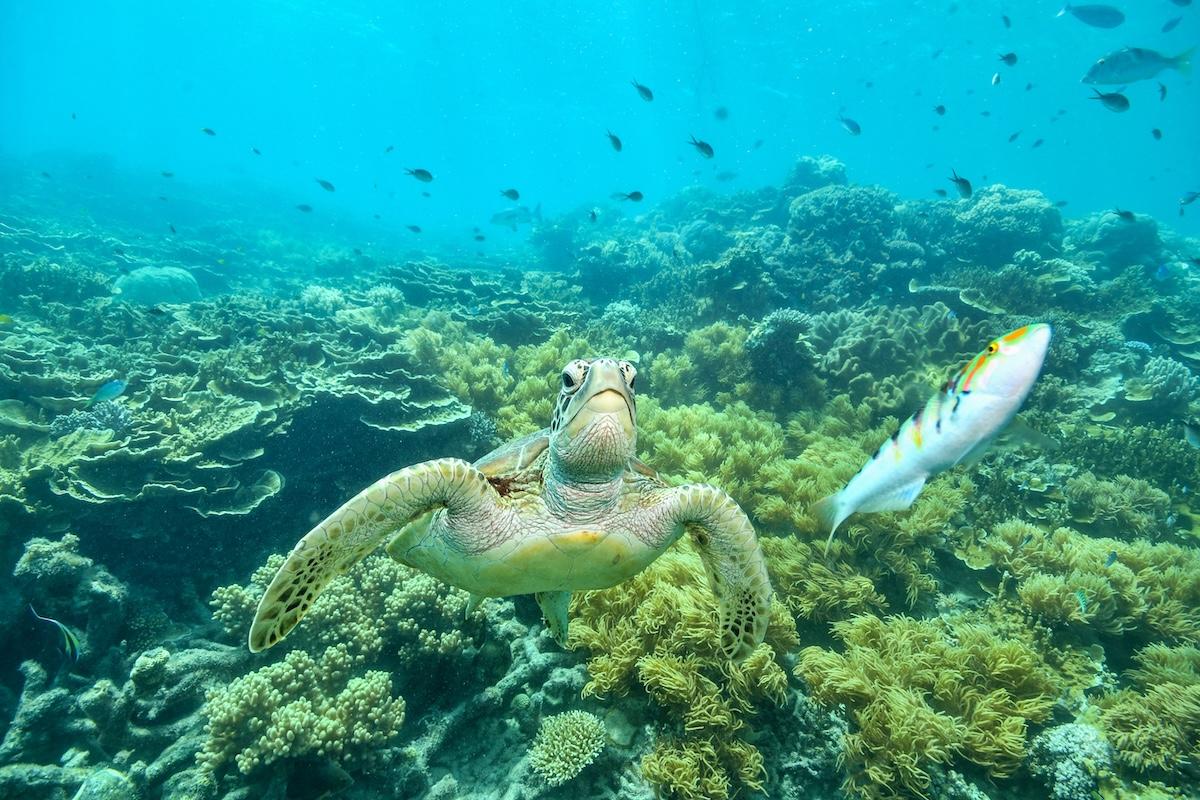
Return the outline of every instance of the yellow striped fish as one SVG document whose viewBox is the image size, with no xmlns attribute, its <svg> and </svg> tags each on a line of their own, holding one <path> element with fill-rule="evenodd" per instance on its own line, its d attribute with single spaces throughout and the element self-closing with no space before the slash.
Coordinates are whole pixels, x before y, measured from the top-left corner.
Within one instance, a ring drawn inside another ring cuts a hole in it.
<svg viewBox="0 0 1200 800">
<path fill-rule="evenodd" d="M 854 513 L 902 510 L 911 506 L 930 477 L 962 462 L 970 463 L 979 458 L 998 433 L 1011 422 L 1030 391 L 1042 367 L 1051 337 L 1051 326 L 1041 323 L 1024 326 L 992 341 L 940 388 L 921 409 L 903 423 L 893 436 L 885 442 L 841 491 L 818 502 L 813 509 L 822 525 L 829 528 L 826 552 L 840 523 Z"/>
</svg>

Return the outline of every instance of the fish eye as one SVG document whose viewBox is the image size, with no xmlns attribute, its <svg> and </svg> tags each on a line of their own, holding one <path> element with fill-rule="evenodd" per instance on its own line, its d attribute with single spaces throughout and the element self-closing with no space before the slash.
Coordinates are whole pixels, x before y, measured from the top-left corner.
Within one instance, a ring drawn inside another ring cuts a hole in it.
<svg viewBox="0 0 1200 800">
<path fill-rule="evenodd" d="M 993 341 L 993 342 L 988 345 L 987 352 L 990 354 L 994 354 L 999 351 L 999 347 L 997 343 Z"/>
</svg>

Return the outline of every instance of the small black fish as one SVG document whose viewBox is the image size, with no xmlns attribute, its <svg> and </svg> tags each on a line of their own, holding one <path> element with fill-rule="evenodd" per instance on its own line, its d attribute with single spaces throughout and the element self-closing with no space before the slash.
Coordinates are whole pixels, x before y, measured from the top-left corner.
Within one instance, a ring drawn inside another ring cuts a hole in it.
<svg viewBox="0 0 1200 800">
<path fill-rule="evenodd" d="M 1016 141 L 1020 135 L 1020 130 L 1011 134 L 1008 138 L 1008 143 L 1012 143 Z"/>
<path fill-rule="evenodd" d="M 429 183 L 433 181 L 434 177 L 430 171 L 422 168 L 409 168 L 405 170 L 406 174 L 411 176 L 423 183 Z"/>
<path fill-rule="evenodd" d="M 613 199 L 636 202 L 640 202 L 645 198 L 642 192 L 636 190 L 628 193 L 616 193 L 612 195 Z"/>
<path fill-rule="evenodd" d="M 720 106 L 714 110 L 714 116 L 716 120 L 724 121 L 729 118 L 729 111 L 725 106 Z"/>
<path fill-rule="evenodd" d="M 1115 208 L 1112 213 L 1127 222 L 1132 222 L 1136 221 L 1136 217 L 1133 211 L 1123 210 L 1119 208 Z"/>
<path fill-rule="evenodd" d="M 147 309 L 148 313 L 155 316 L 163 316 L 167 314 L 167 310 L 160 305 L 155 305 Z"/>
<path fill-rule="evenodd" d="M 76 112 L 71 112 L 71 116 L 70 114 L 72 120 L 76 120 L 77 118 Z"/>
<path fill-rule="evenodd" d="M 1200 192 L 1194 191 L 1189 191 L 1182 196 L 1179 201 L 1180 206 L 1185 206 L 1194 202 L 1198 199 L 1200 199 Z"/>
<path fill-rule="evenodd" d="M 314 208 L 308 204 L 298 204 L 294 207 L 302 212 L 307 213 L 311 212 Z"/>
<path fill-rule="evenodd" d="M 937 188 L 933 190 L 937 196 L 942 198 L 946 198 L 948 194 L 947 191 L 941 188 Z"/>
<path fill-rule="evenodd" d="M 1096 89 L 1092 89 L 1096 95 L 1088 99 L 1099 100 L 1105 108 L 1111 111 L 1119 113 L 1127 111 L 1130 107 L 1130 100 L 1119 92 L 1115 92 L 1103 93 Z"/>
<path fill-rule="evenodd" d="M 482 233 L 478 233 L 473 236 L 474 241 L 481 242 L 486 240 L 486 236 Z"/>
<path fill-rule="evenodd" d="M 51 174 L 45 171 L 41 171 L 40 176 L 45 179 L 50 179 L 52 178 Z"/>
<path fill-rule="evenodd" d="M 704 141 L 696 139 L 693 134 L 688 143 L 695 147 L 702 157 L 707 158 L 712 158 L 714 155 L 714 150 L 710 144 Z"/>
<path fill-rule="evenodd" d="M 760 138 L 761 139 L 756 139 L 752 145 L 752 150 L 757 150 L 761 148 L 764 144 L 764 140 Z"/>
<path fill-rule="evenodd" d="M 166 202 L 170 199 L 166 196 L 159 195 L 158 198 L 161 201 Z"/>
<path fill-rule="evenodd" d="M 520 193 L 515 187 L 500 191 L 500 195 L 511 201 L 518 201 L 520 197 Z"/>
<path fill-rule="evenodd" d="M 980 115 L 986 118 L 991 116 L 991 114 L 990 110 L 985 110 L 981 112 L 980 111 Z"/>
<path fill-rule="evenodd" d="M 161 171 L 160 173 L 162 177 L 167 178 L 173 178 L 175 173 L 168 171 Z"/>
<path fill-rule="evenodd" d="M 1044 139 L 1039 138 L 1034 141 L 1031 146 L 1031 149 L 1036 149 L 1040 147 L 1044 143 Z"/>
<path fill-rule="evenodd" d="M 641 84 L 635 80 L 631 81 L 638 94 L 644 101 L 649 102 L 653 101 L 654 95 L 650 88 Z"/>
<path fill-rule="evenodd" d="M 315 181 L 325 190 L 329 192 L 335 192 L 335 186 L 330 182 L 324 179 L 316 178 Z"/>
<path fill-rule="evenodd" d="M 1059 200 L 1054 203 L 1055 208 L 1063 208 L 1067 206 L 1069 202 L 1065 200 Z"/>
<path fill-rule="evenodd" d="M 954 184 L 961 198 L 966 199 L 972 198 L 973 190 L 970 181 L 967 179 L 957 175 L 956 171 L 952 169 L 952 177 L 947 179 Z"/>
<path fill-rule="evenodd" d="M 1157 128 L 1151 129 L 1151 134 L 1155 140 L 1161 140 L 1163 134 L 1161 130 Z"/>
<path fill-rule="evenodd" d="M 946 107 L 943 105 L 938 105 L 934 107 L 935 113 L 940 116 L 944 116 L 946 112 Z"/>
<path fill-rule="evenodd" d="M 377 213 L 373 213 L 373 217 L 376 221 L 381 219 L 381 215 Z"/>
<path fill-rule="evenodd" d="M 623 146 L 621 139 L 609 130 L 606 132 L 612 147 L 615 151 L 619 152 L 622 150 Z"/>
<path fill-rule="evenodd" d="M 1001 19 L 1005 28 L 1010 30 L 1011 26 L 1011 22 L 1010 18 L 1006 15 L 1001 15 Z"/>
<path fill-rule="evenodd" d="M 355 256 L 357 256 L 361 257 L 363 254 L 361 249 L 356 247 L 351 249 L 353 250 L 352 251 Z"/>
<path fill-rule="evenodd" d="M 998 60 L 1004 63 L 1008 66 L 1014 66 L 1018 60 L 1017 54 L 1014 52 L 1009 52 L 999 56 Z"/>
<path fill-rule="evenodd" d="M 1180 7 L 1186 7 L 1190 5 L 1192 0 L 1171 0 L 1172 3 Z"/>
<path fill-rule="evenodd" d="M 209 136 L 215 136 L 216 132 L 212 129 L 206 127 L 201 129 L 201 132 Z"/>
<path fill-rule="evenodd" d="M 177 233 L 175 226 L 173 224 L 169 224 L 169 228 L 171 233 L 173 234 Z"/>
<path fill-rule="evenodd" d="M 1182 19 L 1182 16 L 1178 16 L 1165 22 L 1161 29 L 1161 33 L 1167 33 L 1173 30 L 1179 23 Z"/>
<path fill-rule="evenodd" d="M 1111 567 L 1118 559 L 1118 555 L 1117 551 L 1113 550 L 1108 553 L 1108 554 L 1104 563 L 1105 568 Z"/>
<path fill-rule="evenodd" d="M 1165 101 L 1167 94 L 1167 86 L 1160 82 L 1158 82 L 1160 102 Z"/>
<path fill-rule="evenodd" d="M 1034 88 L 1034 84 L 1032 82 L 1028 82 L 1025 86 L 1024 89 L 1026 92 L 1030 91 Z"/>
<path fill-rule="evenodd" d="M 261 156 L 262 154 L 260 150 L 256 147 L 251 146 L 251 149 L 252 153 L 257 156 Z"/>
<path fill-rule="evenodd" d="M 422 191 L 420 196 L 427 198 L 431 198 L 432 196 L 430 192 L 428 191 Z"/>
<path fill-rule="evenodd" d="M 405 226 L 408 230 L 414 233 L 418 234 L 422 232 L 422 230 L 419 226 L 410 224 Z"/>
<path fill-rule="evenodd" d="M 598 217 L 598 213 L 596 209 L 591 209 L 589 212 L 589 220 L 593 223 L 597 221 Z"/>
<path fill-rule="evenodd" d="M 389 144 L 385 149 L 383 153 L 388 154 L 394 151 L 395 147 L 394 146 Z"/>
<path fill-rule="evenodd" d="M 852 135 L 856 136 L 861 134 L 861 127 L 858 122 L 850 118 L 840 115 L 838 116 L 839 120 L 846 131 Z"/>
</svg>

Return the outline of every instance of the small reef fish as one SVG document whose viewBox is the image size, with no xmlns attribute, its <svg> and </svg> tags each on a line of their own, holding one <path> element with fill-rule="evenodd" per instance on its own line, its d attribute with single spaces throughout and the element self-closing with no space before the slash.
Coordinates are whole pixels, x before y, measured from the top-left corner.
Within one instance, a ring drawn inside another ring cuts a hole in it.
<svg viewBox="0 0 1200 800">
<path fill-rule="evenodd" d="M 688 143 L 695 148 L 700 155 L 705 158 L 712 158 L 714 155 L 714 149 L 709 143 L 697 139 L 692 135 Z"/>
<path fill-rule="evenodd" d="M 1193 419 L 1184 422 L 1184 439 L 1191 447 L 1200 449 L 1200 420 Z"/>
<path fill-rule="evenodd" d="M 1044 139 L 1039 138 L 1034 141 L 1031 146 L 1031 149 L 1036 149 L 1040 147 L 1044 143 Z"/>
<path fill-rule="evenodd" d="M 1001 54 L 997 59 L 1008 66 L 1015 66 L 1018 61 L 1018 55 L 1014 52 L 1008 52 L 1010 53 Z"/>
<path fill-rule="evenodd" d="M 631 81 L 638 94 L 644 101 L 649 102 L 653 101 L 654 95 L 651 89 L 635 80 Z"/>
<path fill-rule="evenodd" d="M 114 400 L 122 395 L 126 389 L 128 385 L 126 381 L 121 379 L 115 379 L 107 382 L 100 387 L 93 395 L 88 403 L 88 407 L 101 402 Z"/>
<path fill-rule="evenodd" d="M 721 121 L 728 120 L 730 113 L 727 107 L 721 106 L 714 109 L 714 118 Z"/>
<path fill-rule="evenodd" d="M 593 208 L 589 212 L 589 220 L 593 223 L 597 221 L 598 217 L 598 210 Z"/>
<path fill-rule="evenodd" d="M 251 149 L 252 153 L 257 156 L 261 156 L 262 154 L 260 150 L 256 147 L 251 146 Z"/>
<path fill-rule="evenodd" d="M 1016 141 L 1020 135 L 1020 130 L 1011 134 L 1008 138 L 1008 143 L 1012 143 Z"/>
<path fill-rule="evenodd" d="M 531 225 L 542 220 L 541 204 L 532 210 L 525 206 L 520 206 L 493 214 L 490 221 L 493 224 L 511 228 L 515 232 L 519 225 L 527 224 Z"/>
<path fill-rule="evenodd" d="M 969 180 L 957 175 L 956 171 L 952 169 L 952 175 L 948 180 L 954 184 L 961 198 L 968 199 L 972 197 L 973 189 Z"/>
<path fill-rule="evenodd" d="M 861 125 L 856 121 L 850 118 L 840 115 L 839 115 L 838 119 L 845 130 L 852 135 L 856 136 L 861 134 Z"/>
<path fill-rule="evenodd" d="M 55 619 L 41 616 L 31 605 L 29 607 L 31 612 L 38 619 L 54 625 L 59 631 L 63 637 L 63 649 L 65 657 L 72 663 L 77 663 L 80 656 L 80 644 L 77 636 L 70 628 L 61 622 Z"/>
<path fill-rule="evenodd" d="M 1156 140 L 1161 140 L 1163 135 L 1161 129 L 1155 128 L 1151 130 L 1152 137 Z"/>
<path fill-rule="evenodd" d="M 1194 191 L 1188 191 L 1179 199 L 1179 204 L 1181 208 L 1194 202 L 1198 199 L 1200 199 L 1200 192 Z"/>
<path fill-rule="evenodd" d="M 1187 74 L 1190 70 L 1190 59 L 1193 51 L 1189 50 L 1174 57 L 1169 57 L 1151 49 L 1126 47 L 1104 56 L 1096 61 L 1082 79 L 1082 82 L 1092 84 L 1124 84 L 1152 78 L 1164 70 L 1171 69 Z"/>
<path fill-rule="evenodd" d="M 615 151 L 619 152 L 622 150 L 623 146 L 621 139 L 609 130 L 606 131 L 606 132 L 612 147 Z"/>
<path fill-rule="evenodd" d="M 335 192 L 335 186 L 330 182 L 324 179 L 316 178 L 316 182 L 325 190 L 329 192 Z"/>
<path fill-rule="evenodd" d="M 992 77 L 991 81 L 991 85 L 995 86 L 1000 84 L 1001 80 L 1001 75 L 997 72 Z M 983 116 L 990 116 L 989 112 L 983 112 Z"/>
<path fill-rule="evenodd" d="M 936 114 L 940 116 L 944 116 L 946 112 L 946 107 L 940 104 L 935 106 L 933 110 L 934 110 Z"/>
<path fill-rule="evenodd" d="M 405 226 L 407 230 L 411 231 L 412 233 L 419 234 L 423 231 L 418 225 L 410 225 Z"/>
<path fill-rule="evenodd" d="M 1111 212 L 1124 221 L 1129 222 L 1136 222 L 1136 215 L 1131 211 L 1116 208 Z"/>
<path fill-rule="evenodd" d="M 937 196 L 942 198 L 946 198 L 948 194 L 946 190 L 939 188 L 933 190 Z"/>
<path fill-rule="evenodd" d="M 310 204 L 298 204 L 294 207 L 303 213 L 309 213 L 313 211 L 313 208 Z"/>
<path fill-rule="evenodd" d="M 972 463 L 983 455 L 995 437 L 1012 421 L 1039 375 L 1051 338 L 1051 326 L 1042 322 L 1021 327 L 994 340 L 951 378 L 879 448 L 842 490 L 818 502 L 813 509 L 821 525 L 829 530 L 826 552 L 840 523 L 856 512 L 896 511 L 910 507 L 931 477 L 960 463 Z"/>
<path fill-rule="evenodd" d="M 1003 24 L 1006 29 L 1011 29 L 1011 22 L 1010 18 L 1006 15 L 1002 15 L 1001 18 Z"/>
<path fill-rule="evenodd" d="M 500 195 L 511 201 L 515 202 L 520 199 L 520 194 L 518 190 L 514 188 L 511 188 L 500 191 Z"/>
<path fill-rule="evenodd" d="M 1127 97 L 1119 92 L 1115 92 L 1103 93 L 1096 89 L 1093 89 L 1095 95 L 1088 99 L 1099 100 L 1104 107 L 1111 111 L 1119 113 L 1127 111 L 1130 107 L 1130 102 Z"/>
<path fill-rule="evenodd" d="M 417 180 L 424 183 L 429 183 L 433 181 L 434 177 L 430 171 L 422 168 L 406 168 L 405 173 L 413 177 Z"/>
<path fill-rule="evenodd" d="M 8 327 L 13 325 L 15 321 L 11 315 L 7 314 L 0 314 L 0 327 Z"/>
<path fill-rule="evenodd" d="M 162 177 L 167 178 L 173 178 L 175 173 L 168 171 L 161 171 L 160 173 Z"/>
<path fill-rule="evenodd" d="M 1118 9 L 1109 5 L 1094 4 L 1074 6 L 1066 3 L 1056 16 L 1060 17 L 1068 13 L 1088 25 L 1094 27 L 1108 29 L 1117 27 L 1125 21 L 1125 15 Z"/>
<path fill-rule="evenodd" d="M 1178 16 L 1166 21 L 1161 28 L 1161 33 L 1168 33 L 1174 29 L 1182 20 L 1182 16 Z"/>
<path fill-rule="evenodd" d="M 1105 568 L 1111 567 L 1118 560 L 1118 556 L 1117 551 L 1113 550 L 1108 553 L 1104 564 Z"/>
<path fill-rule="evenodd" d="M 216 136 L 216 131 L 210 128 L 206 127 L 201 129 L 201 132 L 209 136 Z"/>
<path fill-rule="evenodd" d="M 1086 614 L 1088 605 L 1087 596 L 1083 589 L 1077 589 L 1074 593 L 1080 608 L 1081 614 Z"/>
<path fill-rule="evenodd" d="M 627 201 L 640 202 L 645 198 L 642 192 L 636 190 L 628 193 L 621 193 L 619 192 L 612 195 L 613 199 Z"/>
</svg>

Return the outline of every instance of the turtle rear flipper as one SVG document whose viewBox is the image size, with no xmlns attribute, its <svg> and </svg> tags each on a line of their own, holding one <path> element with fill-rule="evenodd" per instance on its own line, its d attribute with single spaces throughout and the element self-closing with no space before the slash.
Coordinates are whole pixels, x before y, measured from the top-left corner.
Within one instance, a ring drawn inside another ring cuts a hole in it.
<svg viewBox="0 0 1200 800">
<path fill-rule="evenodd" d="M 728 658 L 742 660 L 764 639 L 770 616 L 771 588 L 764 558 L 752 525 L 745 513 L 729 495 L 713 486 L 700 484 L 682 486 L 668 491 L 667 496 L 674 506 L 672 515 L 676 523 L 683 525 L 699 552 L 709 578 L 710 587 L 718 599 L 721 647 Z"/>
<path fill-rule="evenodd" d="M 413 520 L 435 509 L 444 508 L 452 515 L 470 513 L 494 490 L 480 471 L 460 459 L 439 459 L 405 468 L 380 479 L 339 508 L 302 538 L 296 545 L 262 597 L 249 633 L 248 642 L 250 651 L 259 652 L 277 644 L 293 629 L 333 578 L 343 574 L 387 539 Z"/>
</svg>

